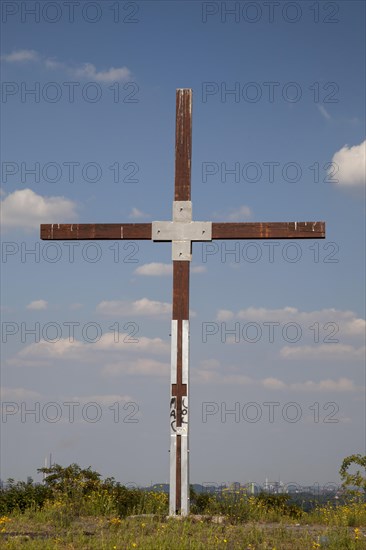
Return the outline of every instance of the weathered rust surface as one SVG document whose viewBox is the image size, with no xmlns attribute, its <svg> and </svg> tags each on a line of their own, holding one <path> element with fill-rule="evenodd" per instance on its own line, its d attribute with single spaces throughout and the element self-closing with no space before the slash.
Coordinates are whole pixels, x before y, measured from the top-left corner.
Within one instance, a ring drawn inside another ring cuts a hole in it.
<svg viewBox="0 0 366 550">
<path fill-rule="evenodd" d="M 40 236 L 44 240 L 110 240 L 127 239 L 150 240 L 152 232 L 152 223 L 128 223 L 126 224 L 42 224 Z"/>
<path fill-rule="evenodd" d="M 176 92 L 176 125 L 175 148 L 175 201 L 186 201 L 191 200 L 191 186 L 190 182 L 191 174 L 192 135 L 192 89 L 178 89 Z"/>
<path fill-rule="evenodd" d="M 325 238 L 325 222 L 319 221 L 315 222 L 263 222 L 223 223 L 212 223 L 212 239 L 314 239 Z"/>
<path fill-rule="evenodd" d="M 173 261 L 173 311 L 172 318 L 178 320 L 189 319 L 189 286 L 190 262 L 186 261 Z"/>
</svg>

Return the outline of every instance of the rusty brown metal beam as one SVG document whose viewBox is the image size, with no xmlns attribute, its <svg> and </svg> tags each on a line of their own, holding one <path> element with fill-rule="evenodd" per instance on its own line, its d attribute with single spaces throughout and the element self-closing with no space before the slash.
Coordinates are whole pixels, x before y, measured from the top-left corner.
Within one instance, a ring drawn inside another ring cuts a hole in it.
<svg viewBox="0 0 366 550">
<path fill-rule="evenodd" d="M 115 240 L 121 239 L 128 240 L 138 239 L 139 240 L 151 240 L 151 223 L 128 223 L 126 224 L 42 224 L 40 234 L 42 240 L 106 240 L 110 239 Z"/>
<path fill-rule="evenodd" d="M 192 142 L 192 89 L 178 89 L 176 92 L 176 125 L 175 148 L 175 201 L 187 201 L 191 200 L 191 164 Z"/>
<path fill-rule="evenodd" d="M 212 223 L 212 239 L 314 239 L 325 238 L 325 222 L 319 221 L 315 222 L 262 222 L 224 223 Z"/>
</svg>

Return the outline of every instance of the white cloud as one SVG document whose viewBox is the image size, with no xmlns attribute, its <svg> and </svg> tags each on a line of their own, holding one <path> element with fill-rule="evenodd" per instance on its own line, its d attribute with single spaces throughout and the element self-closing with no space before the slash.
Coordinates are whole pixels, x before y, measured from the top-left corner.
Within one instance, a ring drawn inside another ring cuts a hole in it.
<svg viewBox="0 0 366 550">
<path fill-rule="evenodd" d="M 41 223 L 51 223 L 55 221 L 61 220 L 65 222 L 76 220 L 77 216 L 76 211 L 76 204 L 72 201 L 61 196 L 49 197 L 44 197 L 29 189 L 15 191 L 7 196 L 1 203 L 1 222 L 4 227 L 19 228 L 27 230 L 38 229 Z"/>
<path fill-rule="evenodd" d="M 3 60 L 10 63 L 16 62 L 33 61 L 37 61 L 39 60 L 39 56 L 37 52 L 33 50 L 28 50 L 22 49 L 24 50 L 16 50 L 9 54 L 2 55 L 1 58 Z"/>
<path fill-rule="evenodd" d="M 303 382 L 286 382 L 277 378 L 269 377 L 262 379 L 256 379 L 246 375 L 231 373 L 227 365 L 220 370 L 220 366 L 214 359 L 212 364 L 209 359 L 207 362 L 201 361 L 200 366 L 193 374 L 196 382 L 206 383 L 208 382 L 221 385 L 240 385 L 260 388 L 261 387 L 268 390 L 279 391 L 287 390 L 288 391 L 311 392 L 325 392 L 329 391 L 334 392 L 356 392 L 365 389 L 358 386 L 351 380 L 347 378 L 340 378 L 337 380 L 328 379 L 317 381 L 308 380 Z"/>
<path fill-rule="evenodd" d="M 336 343 L 331 344 L 325 344 L 309 346 L 285 346 L 281 349 L 280 354 L 284 359 L 298 359 L 321 360 L 347 360 L 362 359 L 365 355 L 365 348 L 363 347 L 356 348 L 355 346 Z"/>
<path fill-rule="evenodd" d="M 271 377 L 264 379 L 260 383 L 266 388 L 276 390 L 281 390 L 286 388 L 286 384 L 282 381 L 278 379 Z"/>
<path fill-rule="evenodd" d="M 134 273 L 138 275 L 149 276 L 171 276 L 173 272 L 173 267 L 171 263 L 167 264 L 163 263 L 154 262 L 142 265 L 137 268 Z M 191 274 L 198 274 L 206 272 L 206 266 L 191 266 Z"/>
<path fill-rule="evenodd" d="M 69 304 L 71 305 L 68 307 L 72 310 L 78 310 L 82 308 L 83 308 L 83 304 L 81 303 L 76 302 L 76 303 Z"/>
<path fill-rule="evenodd" d="M 260 381 L 260 384 L 268 389 L 279 390 L 307 391 L 311 392 L 315 391 L 319 392 L 323 391 L 342 392 L 354 392 L 360 389 L 356 386 L 352 380 L 345 378 L 340 378 L 337 380 L 327 379 L 316 382 L 311 380 L 303 382 L 287 383 L 275 378 L 267 378 Z"/>
<path fill-rule="evenodd" d="M 245 375 L 235 374 L 227 374 L 225 375 L 217 371 L 212 370 L 208 369 L 200 369 L 193 373 L 195 381 L 203 383 L 215 383 L 221 385 L 223 384 L 228 385 L 252 385 L 256 382 L 253 379 Z"/>
<path fill-rule="evenodd" d="M 223 309 L 222 310 L 218 310 L 216 317 L 217 320 L 220 321 L 226 321 L 230 320 L 234 318 L 234 314 L 232 311 Z"/>
<path fill-rule="evenodd" d="M 346 323 L 344 324 L 343 328 L 343 332 L 348 335 L 353 336 L 365 336 L 366 332 L 366 320 L 359 318 L 354 318 L 356 319 L 351 319 Z"/>
<path fill-rule="evenodd" d="M 147 358 L 142 358 L 132 361 L 119 361 L 114 363 L 108 364 L 103 368 L 102 373 L 106 375 L 113 375 L 113 376 L 122 374 L 137 375 L 164 376 L 168 376 L 170 369 L 170 364 Z"/>
<path fill-rule="evenodd" d="M 129 315 L 154 316 L 171 315 L 172 305 L 168 303 L 150 300 L 147 298 L 143 298 L 133 302 L 127 301 L 103 301 L 97 305 L 96 312 L 106 315 L 120 315 L 118 316 Z"/>
<path fill-rule="evenodd" d="M 126 403 L 131 402 L 135 402 L 134 398 L 128 395 L 114 394 L 99 394 L 97 395 L 77 396 L 70 398 L 66 398 L 66 402 L 67 401 L 82 403 L 89 403 L 93 402 L 98 404 L 102 406 L 110 406 L 117 402 L 119 403 L 123 402 Z"/>
<path fill-rule="evenodd" d="M 293 320 L 295 316 L 297 320 L 301 314 L 297 308 L 286 306 L 286 307 L 277 309 L 259 308 L 251 307 L 244 309 L 238 311 L 236 315 L 237 319 L 242 319 L 250 321 L 279 321 L 277 322 Z"/>
<path fill-rule="evenodd" d="M 98 71 L 93 63 L 87 62 L 78 67 L 73 67 L 55 59 L 46 57 L 33 50 L 16 50 L 9 54 L 1 56 L 3 60 L 10 63 L 19 62 L 40 62 L 47 69 L 55 70 L 56 69 L 60 69 L 72 74 L 73 76 L 81 78 L 91 79 L 95 81 L 106 83 L 117 81 L 126 81 L 131 80 L 132 76 L 131 72 L 126 66 L 117 68 L 113 67 L 108 68 L 110 69 Z"/>
<path fill-rule="evenodd" d="M 47 309 L 48 305 L 48 303 L 46 300 L 40 299 L 41 300 L 37 300 L 33 301 L 26 306 L 26 309 L 33 310 L 43 310 Z"/>
<path fill-rule="evenodd" d="M 74 75 L 78 77 L 90 79 L 101 82 L 127 81 L 131 79 L 131 74 L 130 70 L 126 67 L 116 68 L 112 67 L 106 71 L 97 71 L 96 67 L 91 63 L 86 63 L 81 67 L 73 70 Z"/>
<path fill-rule="evenodd" d="M 138 267 L 135 271 L 136 275 L 153 276 L 157 276 L 172 275 L 172 264 L 168 264 L 153 262 L 154 263 L 145 264 Z"/>
<path fill-rule="evenodd" d="M 29 399 L 39 399 L 42 395 L 37 392 L 25 388 L 17 387 L 18 388 L 0 387 L 0 395 L 1 401 L 11 401 Z"/>
<path fill-rule="evenodd" d="M 148 217 L 148 215 L 142 211 L 135 207 L 133 207 L 128 217 L 131 219 L 139 219 Z"/>
<path fill-rule="evenodd" d="M 46 68 L 55 70 L 56 69 L 64 69 L 66 68 L 65 64 L 56 60 L 48 58 L 44 62 Z"/>
<path fill-rule="evenodd" d="M 366 323 L 365 319 L 359 318 L 354 312 L 347 310 L 338 310 L 334 308 L 328 308 L 320 310 L 308 311 L 301 311 L 294 307 L 286 306 L 287 307 L 275 309 L 250 307 L 235 312 L 230 310 L 218 310 L 215 318 L 219 321 L 225 321 L 233 319 L 237 319 L 250 322 L 265 323 L 263 322 L 276 323 L 281 323 L 278 328 L 274 327 L 274 332 L 276 335 L 276 330 L 281 332 L 284 324 L 293 322 L 299 324 L 302 332 L 301 336 L 309 336 L 314 340 L 315 336 L 319 333 L 319 339 L 326 342 L 327 339 L 340 340 L 340 335 L 357 338 L 365 336 L 366 330 Z"/>
<path fill-rule="evenodd" d="M 78 340 L 72 341 L 72 338 L 63 338 L 57 341 L 47 341 L 43 340 L 30 344 L 19 351 L 14 358 L 8 360 L 8 364 L 16 366 L 50 366 L 57 360 L 76 361 L 100 364 L 101 361 L 114 361 L 114 358 L 127 357 L 131 354 L 169 355 L 170 349 L 169 343 L 159 338 L 149 338 L 141 336 L 124 333 L 116 334 L 109 332 L 103 334 L 98 341 L 94 343 L 82 342 Z"/>
<path fill-rule="evenodd" d="M 200 367 L 203 369 L 218 369 L 220 366 L 220 362 L 216 359 L 206 359 L 200 361 Z"/>
<path fill-rule="evenodd" d="M 134 337 L 131 332 L 130 334 L 124 333 L 119 334 L 118 342 L 115 342 L 115 334 L 111 333 L 106 333 L 101 337 L 99 341 L 94 344 L 96 350 L 100 350 L 105 352 L 114 350 L 118 352 L 123 351 L 129 353 L 143 352 L 150 354 L 169 354 L 170 350 L 170 347 L 168 343 L 160 338 L 151 338 L 140 336 L 137 332 Z M 136 330 L 139 329 L 137 325 Z"/>
<path fill-rule="evenodd" d="M 199 274 L 207 272 L 207 268 L 204 266 L 200 265 L 198 266 L 192 266 L 191 269 L 191 273 L 195 274 Z"/>
<path fill-rule="evenodd" d="M 251 209 L 247 206 L 243 205 L 238 208 L 230 211 L 228 218 L 231 221 L 240 221 L 248 219 L 250 219 L 252 215 Z"/>
<path fill-rule="evenodd" d="M 293 383 L 288 385 L 290 390 L 305 391 L 309 391 L 311 392 L 315 391 L 322 392 L 320 391 L 343 392 L 354 392 L 363 389 L 356 386 L 352 380 L 345 378 L 339 378 L 338 380 L 334 380 L 328 379 L 317 382 L 312 381 L 308 381 L 300 383 Z"/>
<path fill-rule="evenodd" d="M 327 120 L 330 120 L 331 118 L 330 114 L 327 111 L 323 105 L 317 104 L 319 111 L 323 117 Z"/>
<path fill-rule="evenodd" d="M 337 173 L 334 174 L 333 179 L 335 183 L 339 182 L 340 185 L 350 186 L 365 185 L 366 179 L 366 139 L 363 143 L 350 147 L 346 145 L 333 155 L 332 161 L 338 169 Z M 327 172 L 331 176 L 335 167 L 331 166 Z"/>
</svg>

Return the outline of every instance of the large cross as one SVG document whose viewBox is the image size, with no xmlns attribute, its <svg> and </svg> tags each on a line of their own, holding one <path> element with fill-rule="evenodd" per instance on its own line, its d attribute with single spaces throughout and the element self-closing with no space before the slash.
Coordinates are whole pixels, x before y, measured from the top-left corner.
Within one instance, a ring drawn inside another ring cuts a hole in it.
<svg viewBox="0 0 366 550">
<path fill-rule="evenodd" d="M 173 280 L 173 294 L 171 340 L 170 444 L 170 480 L 169 515 L 179 514 L 186 516 L 189 512 L 189 465 L 188 426 L 189 412 L 188 399 L 189 377 L 189 281 L 192 241 L 210 241 L 214 239 L 312 239 L 325 238 L 325 222 L 302 222 L 220 223 L 192 221 L 191 185 L 192 89 L 177 89 L 176 94 L 175 178 L 175 186 L 172 221 L 156 221 L 151 223 L 107 224 L 51 224 L 41 225 L 41 240 L 105 240 L 110 239 L 172 241 Z"/>
</svg>

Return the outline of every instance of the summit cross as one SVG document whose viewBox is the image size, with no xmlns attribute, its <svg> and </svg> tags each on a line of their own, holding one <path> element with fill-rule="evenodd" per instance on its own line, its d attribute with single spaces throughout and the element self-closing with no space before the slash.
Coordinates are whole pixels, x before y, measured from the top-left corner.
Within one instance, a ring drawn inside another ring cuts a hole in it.
<svg viewBox="0 0 366 550">
<path fill-rule="evenodd" d="M 76 224 L 41 224 L 41 240 L 147 240 L 172 242 L 173 289 L 171 340 L 171 381 L 170 404 L 170 466 L 169 511 L 170 516 L 189 514 L 189 404 L 188 400 L 189 378 L 189 280 L 193 241 L 210 241 L 216 239 L 314 239 L 325 238 L 325 222 L 253 222 L 223 223 L 192 221 L 191 187 L 192 113 L 192 89 L 176 89 L 175 182 L 172 221 L 154 221 L 150 223 Z"/>
</svg>

